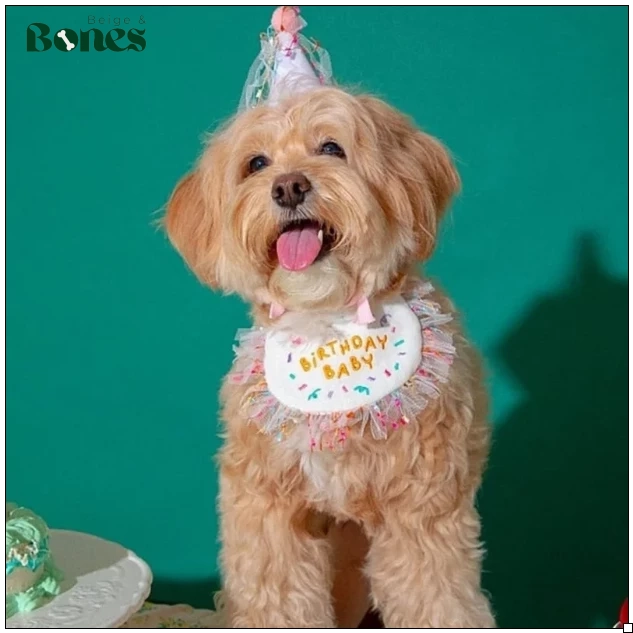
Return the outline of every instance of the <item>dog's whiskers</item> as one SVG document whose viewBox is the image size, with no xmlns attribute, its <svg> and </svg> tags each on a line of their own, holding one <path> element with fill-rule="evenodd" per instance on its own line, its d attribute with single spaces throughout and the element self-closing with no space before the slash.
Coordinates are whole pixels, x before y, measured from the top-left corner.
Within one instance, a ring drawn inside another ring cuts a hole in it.
<svg viewBox="0 0 633 633">
<path fill-rule="evenodd" d="M 282 228 L 292 223 L 304 221 L 311 221 L 320 222 L 307 208 L 302 205 L 300 205 L 291 211 L 284 210 L 279 217 L 279 223 Z"/>
</svg>

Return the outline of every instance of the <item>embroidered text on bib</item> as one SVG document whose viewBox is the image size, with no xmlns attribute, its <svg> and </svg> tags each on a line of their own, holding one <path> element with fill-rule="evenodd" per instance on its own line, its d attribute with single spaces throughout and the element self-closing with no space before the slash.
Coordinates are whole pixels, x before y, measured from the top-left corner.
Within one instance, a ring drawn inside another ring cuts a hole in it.
<svg viewBox="0 0 633 633">
<path fill-rule="evenodd" d="M 269 391 L 280 402 L 286 406 L 310 414 L 323 414 L 347 411 L 372 404 L 402 386 L 413 375 L 421 360 L 421 331 L 418 319 L 403 299 L 398 298 L 385 304 L 374 323 L 368 326 L 355 324 L 351 319 L 336 325 L 334 337 L 321 340 L 308 340 L 279 331 L 271 331 L 266 337 L 264 368 Z"/>
</svg>

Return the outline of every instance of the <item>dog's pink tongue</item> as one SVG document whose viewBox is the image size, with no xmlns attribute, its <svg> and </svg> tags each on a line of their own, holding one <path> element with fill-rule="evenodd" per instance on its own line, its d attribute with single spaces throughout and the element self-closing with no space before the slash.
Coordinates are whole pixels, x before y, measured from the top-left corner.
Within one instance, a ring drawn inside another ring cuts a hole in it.
<svg viewBox="0 0 633 633">
<path fill-rule="evenodd" d="M 278 239 L 276 245 L 277 254 L 279 262 L 284 269 L 291 271 L 298 271 L 303 270 L 311 265 L 317 258 L 321 249 L 322 244 L 318 237 L 318 227 L 314 226 L 307 226 L 289 229 L 281 234 Z"/>
</svg>

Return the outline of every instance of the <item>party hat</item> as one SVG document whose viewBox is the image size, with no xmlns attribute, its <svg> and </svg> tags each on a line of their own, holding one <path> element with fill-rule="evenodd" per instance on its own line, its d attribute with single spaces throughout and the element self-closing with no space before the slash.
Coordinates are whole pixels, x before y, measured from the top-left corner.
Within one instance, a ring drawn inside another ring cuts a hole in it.
<svg viewBox="0 0 633 633">
<path fill-rule="evenodd" d="M 275 105 L 286 97 L 308 91 L 323 85 L 332 84 L 332 72 L 329 55 L 316 40 L 307 38 L 299 33 L 307 24 L 301 16 L 298 7 L 283 6 L 276 9 L 272 17 L 271 23 L 266 32 L 261 34 L 261 50 L 249 72 L 240 103 L 240 110 L 249 109 L 261 104 Z"/>
</svg>

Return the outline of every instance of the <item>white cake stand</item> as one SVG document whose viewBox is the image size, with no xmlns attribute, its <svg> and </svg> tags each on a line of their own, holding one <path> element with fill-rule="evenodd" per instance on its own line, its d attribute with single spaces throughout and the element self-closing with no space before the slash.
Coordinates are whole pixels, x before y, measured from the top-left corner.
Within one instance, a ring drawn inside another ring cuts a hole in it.
<svg viewBox="0 0 633 633">
<path fill-rule="evenodd" d="M 62 530 L 50 530 L 50 545 L 55 564 L 64 572 L 60 594 L 47 604 L 29 613 L 18 614 L 6 620 L 6 628 L 116 628 L 141 608 L 149 593 L 152 580 L 151 572 L 147 564 L 130 551 L 117 544 L 84 533 Z"/>
</svg>

